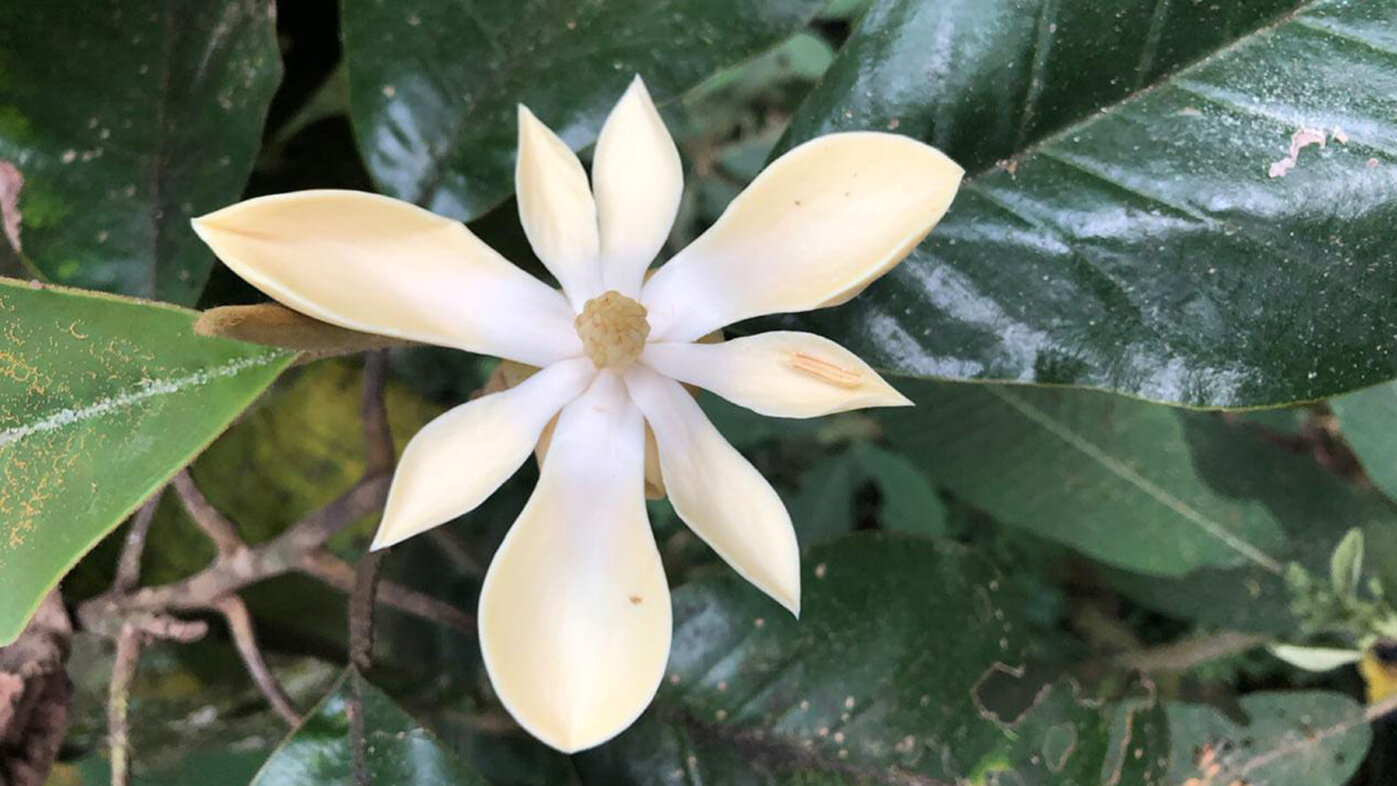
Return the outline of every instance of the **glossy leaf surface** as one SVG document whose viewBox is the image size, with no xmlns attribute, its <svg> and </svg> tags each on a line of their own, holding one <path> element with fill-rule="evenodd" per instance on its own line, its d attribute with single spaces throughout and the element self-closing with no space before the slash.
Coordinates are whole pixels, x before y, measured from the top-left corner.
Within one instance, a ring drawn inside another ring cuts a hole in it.
<svg viewBox="0 0 1397 786">
<path fill-rule="evenodd" d="M 814 0 L 619 0 L 607 2 L 486 0 L 468 3 L 440 3 L 433 0 L 347 0 L 343 4 L 343 27 L 351 87 L 350 109 L 365 161 L 383 192 L 458 219 L 478 217 L 512 193 L 516 140 L 516 104 L 523 103 L 575 150 L 592 144 L 608 112 L 634 76 L 640 74 L 657 102 L 669 101 L 715 72 L 759 53 L 807 23 L 822 5 Z"/>
<path fill-rule="evenodd" d="M 0 575 L 4 576 L 4 592 L 0 592 L 0 643 L 16 637 L 34 606 L 78 558 L 221 432 L 291 361 L 288 354 L 242 343 L 196 336 L 191 331 L 194 313 L 173 307 L 0 279 L 0 508 Z"/>
<path fill-rule="evenodd" d="M 316 786 L 329 783 L 353 783 L 355 778 L 348 712 L 356 690 L 361 694 L 366 735 L 366 765 L 370 783 L 422 786 L 487 786 L 486 781 L 463 764 L 433 735 L 418 723 L 390 697 L 351 669 L 336 688 L 282 744 L 272 755 L 252 782 L 253 786 Z"/>
<path fill-rule="evenodd" d="M 271 0 L 210 0 L 192 3 L 139 0 L 97 5 L 84 0 L 6 3 L 0 10 L 0 162 L 10 162 L 21 176 L 19 240 L 25 254 L 51 281 L 193 305 L 215 259 L 189 227 L 189 219 L 238 200 L 261 140 L 263 118 L 282 75 Z"/>
<path fill-rule="evenodd" d="M 875 5 L 793 122 L 785 145 L 841 128 L 892 129 L 939 146 L 971 171 L 949 215 L 903 265 L 852 303 L 801 320 L 882 369 L 923 377 L 988 378 L 1103 387 L 1152 399 L 1210 406 L 1260 405 L 1321 398 L 1397 376 L 1397 156 L 1397 124 L 1391 112 L 1397 2 L 1267 0 L 1217 3 L 1071 0 L 884 0 Z"/>
<path fill-rule="evenodd" d="M 1019 673 L 1029 635 L 1022 614 L 1024 592 L 983 560 L 959 548 L 905 536 L 857 535 L 812 549 L 805 554 L 805 598 L 799 622 L 734 576 L 688 585 L 675 592 L 676 626 L 668 679 L 648 716 L 613 743 L 580 758 L 586 784 L 657 784 L 681 781 L 730 784 L 979 783 L 1097 783 L 1104 773 L 1123 783 L 1147 783 L 1158 777 L 1163 738 L 1162 712 L 1134 703 L 1090 707 L 1080 703 L 1067 681 L 1044 687 Z"/>
<path fill-rule="evenodd" d="M 1320 466 L 1309 456 L 1280 449 L 1252 419 L 1178 409 L 1099 392 L 981 384 L 913 382 L 899 386 L 919 406 L 880 413 L 889 439 L 917 460 L 929 475 L 959 500 L 987 512 L 1003 523 L 1069 545 L 1100 561 L 1143 574 L 1180 577 L 1201 569 L 1241 569 L 1276 582 L 1286 562 L 1299 558 L 1328 573 L 1328 555 L 1350 527 L 1397 527 L 1397 514 L 1376 495 L 1360 493 L 1341 476 Z M 1203 583 L 1197 589 L 1236 592 L 1235 582 Z"/>
</svg>

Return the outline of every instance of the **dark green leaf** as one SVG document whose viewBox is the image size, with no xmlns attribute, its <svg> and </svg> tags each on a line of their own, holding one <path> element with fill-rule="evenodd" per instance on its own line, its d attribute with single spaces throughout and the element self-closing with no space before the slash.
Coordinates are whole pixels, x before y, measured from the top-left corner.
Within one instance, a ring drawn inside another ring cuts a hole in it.
<svg viewBox="0 0 1397 786">
<path fill-rule="evenodd" d="M 361 693 L 366 733 L 367 767 L 371 782 L 377 784 L 410 784 L 414 786 L 486 786 L 484 779 L 468 768 L 388 696 L 351 669 L 336 688 L 274 752 L 253 781 L 253 786 L 316 786 L 354 782 L 353 758 L 347 712 L 356 690 Z"/>
<path fill-rule="evenodd" d="M 847 534 L 855 529 L 854 495 L 864 480 L 863 470 L 849 455 L 841 454 L 826 458 L 809 470 L 802 479 L 797 493 L 789 497 L 788 508 L 802 548 L 821 541 Z"/>
<path fill-rule="evenodd" d="M 5 591 L 0 594 L 0 644 L 14 639 L 41 598 L 82 554 L 204 447 L 273 380 L 292 358 L 284 352 L 192 334 L 193 313 L 178 308 L 0 279 L 0 449 L 0 575 L 5 576 Z"/>
<path fill-rule="evenodd" d="M 1397 499 L 1397 382 L 1372 387 L 1333 399 L 1330 405 L 1339 422 L 1343 436 L 1357 455 L 1369 478 L 1390 498 Z"/>
<path fill-rule="evenodd" d="M 935 537 L 946 535 L 948 511 L 925 475 L 905 457 L 888 451 L 868 443 L 858 443 L 853 449 L 853 455 L 880 491 L 880 520 L 884 529 Z"/>
<path fill-rule="evenodd" d="M 1120 576 L 1121 587 L 1148 604 L 1184 616 L 1244 629 L 1283 630 L 1289 625 L 1288 598 L 1280 575 L 1283 564 L 1297 560 L 1319 576 L 1329 576 L 1331 553 L 1352 527 L 1372 533 L 1397 529 L 1397 512 L 1380 496 L 1359 489 L 1306 454 L 1284 446 L 1252 417 L 1182 410 L 1095 391 L 976 384 L 911 382 L 899 386 L 919 406 L 879 414 L 889 438 L 957 499 L 992 515 L 997 521 L 1070 546 L 1102 562 L 1149 576 Z"/>
<path fill-rule="evenodd" d="M 1242 697 L 1239 708 L 1247 717 L 1242 726 L 1209 706 L 1173 703 L 1166 706 L 1172 747 L 1169 783 L 1183 783 L 1192 777 L 1203 783 L 1232 784 L 1265 784 L 1269 786 L 1341 786 L 1360 767 L 1373 735 L 1360 705 L 1342 694 L 1314 691 L 1286 693 L 1255 693 Z"/>
<path fill-rule="evenodd" d="M 1235 431 L 1215 415 L 1190 413 L 1097 392 L 986 385 L 914 382 L 900 386 L 919 406 L 881 414 L 890 440 L 918 458 L 931 477 L 961 500 L 986 511 L 1000 521 L 1067 544 L 1105 562 L 1155 575 L 1181 575 L 1200 567 L 1251 564 L 1278 570 L 1285 534 L 1275 512 L 1214 487 L 1195 465 L 1188 430 L 1190 424 L 1226 437 Z"/>
<path fill-rule="evenodd" d="M 10 161 L 22 176 L 20 237 L 26 257 L 57 282 L 193 304 L 214 259 L 188 226 L 190 218 L 236 200 L 244 186 L 259 144 L 265 112 L 281 75 L 271 0 L 206 0 L 199 2 L 132 0 L 99 6 L 85 0 L 5 3 L 0 13 L 0 162 Z"/>
<path fill-rule="evenodd" d="M 768 0 L 758 3 L 722 0 L 618 0 L 614 2 L 481 0 L 467 4 L 426 1 L 344 0 L 343 29 L 349 66 L 351 114 L 368 167 L 384 192 L 463 220 L 481 215 L 512 193 L 517 103 L 526 104 L 576 150 L 593 142 L 604 118 L 633 76 L 640 73 L 658 103 L 670 100 L 718 70 L 754 55 L 806 24 L 822 4 L 814 0 Z"/>
<path fill-rule="evenodd" d="M 611 785 L 689 782 L 732 784 L 818 784 L 954 782 L 1044 784 L 1095 783 L 1108 776 L 1123 784 L 1148 783 L 1161 769 L 1162 712 L 1134 703 L 1087 707 L 1066 681 L 1046 685 L 1019 671 L 1030 634 L 1019 609 L 1027 599 L 990 565 L 961 548 L 908 537 L 863 534 L 807 551 L 802 618 L 798 621 L 735 576 L 688 585 L 675 592 L 676 626 L 668 678 L 648 716 L 613 743 L 579 758 L 586 783 Z"/>
<path fill-rule="evenodd" d="M 1103 387 L 1153 399 L 1213 406 L 1255 405 L 1321 398 L 1397 376 L 1397 177 L 1397 124 L 1392 118 L 1397 1 L 1186 2 L 1067 0 L 884 0 L 876 4 L 793 122 L 787 145 L 839 128 L 892 129 L 938 145 L 970 170 L 965 186 L 941 226 L 899 268 L 853 303 L 802 320 L 882 368 L 915 376 L 1004 379 Z M 1301 128 L 1317 130 L 1329 145 L 1307 147 L 1285 176 L 1269 176 Z"/>
</svg>

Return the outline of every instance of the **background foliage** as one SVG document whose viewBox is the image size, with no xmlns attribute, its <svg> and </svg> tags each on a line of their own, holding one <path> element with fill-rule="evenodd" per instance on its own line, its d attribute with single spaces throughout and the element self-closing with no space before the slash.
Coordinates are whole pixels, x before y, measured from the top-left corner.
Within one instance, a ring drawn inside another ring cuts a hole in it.
<svg viewBox="0 0 1397 786">
<path fill-rule="evenodd" d="M 1397 671 L 1381 645 L 1397 631 L 1387 597 L 1397 586 L 1397 236 L 1397 3 L 1392 0 L 765 0 L 543 1 L 241 0 L 0 3 L 0 273 L 0 411 L 0 640 L 10 641 L 58 579 L 71 606 L 101 595 L 119 572 L 123 519 L 197 455 L 187 475 L 251 546 L 265 546 L 374 471 L 359 424 L 365 365 L 358 357 L 293 366 L 290 354 L 191 333 L 192 311 L 119 295 L 203 308 L 261 299 L 196 243 L 186 219 L 242 197 L 312 187 L 376 189 L 451 216 L 536 273 L 511 197 L 515 102 L 527 103 L 583 156 L 632 73 L 644 74 L 683 152 L 687 192 L 667 252 L 695 238 L 774 154 L 816 134 L 857 127 L 911 135 L 944 149 L 968 169 L 967 183 L 940 228 L 892 274 L 845 307 L 788 319 L 846 344 L 882 370 L 918 407 L 805 421 L 765 420 L 705 395 L 703 408 L 787 499 L 804 552 L 806 599 L 799 623 L 736 578 L 658 501 L 650 512 L 674 589 L 676 630 L 669 677 L 652 709 L 617 741 L 572 758 L 554 753 L 516 729 L 491 692 L 470 632 L 384 609 L 370 671 L 348 668 L 344 594 L 299 574 L 278 575 L 243 592 L 270 668 L 305 721 L 289 731 L 248 679 L 222 617 L 191 610 L 211 631 L 197 644 L 148 646 L 130 693 L 135 784 L 344 782 L 354 770 L 346 707 L 360 701 L 376 779 L 427 784 L 1130 784 L 1368 786 L 1397 778 L 1397 739 L 1379 713 Z M 534 482 L 529 466 L 478 511 L 388 554 L 387 581 L 471 611 L 484 568 Z M 111 635 L 81 619 L 71 642 L 72 724 L 49 784 L 99 784 L 112 777 L 105 737 Z M 398 446 L 433 415 L 477 392 L 494 369 L 482 358 L 417 346 L 391 350 L 386 420 Z M 194 576 L 216 553 L 172 493 L 152 503 L 143 581 L 158 586 Z M 1362 664 L 1311 672 L 1272 655 L 1266 644 L 1314 645 L 1367 653 Z M 357 560 L 377 522 L 371 512 L 326 546 L 331 560 Z"/>
</svg>

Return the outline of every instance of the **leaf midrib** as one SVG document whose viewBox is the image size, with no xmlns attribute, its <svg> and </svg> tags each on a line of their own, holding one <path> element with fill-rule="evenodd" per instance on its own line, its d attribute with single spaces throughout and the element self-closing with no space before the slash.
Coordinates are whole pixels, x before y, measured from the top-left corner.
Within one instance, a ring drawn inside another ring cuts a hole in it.
<svg viewBox="0 0 1397 786">
<path fill-rule="evenodd" d="M 1094 461 L 1104 469 L 1158 502 L 1238 554 L 1271 573 L 1279 575 L 1284 569 L 1280 562 L 1256 547 L 1227 530 L 1224 525 L 1208 517 L 1186 502 L 1148 479 L 1111 455 L 1101 448 L 1073 431 L 1046 413 L 998 386 L 986 385 L 987 392 L 1036 425 Z"/>
<path fill-rule="evenodd" d="M 0 430 L 0 450 L 16 445 L 31 436 L 85 423 L 129 409 L 161 396 L 174 395 L 226 378 L 234 377 L 248 371 L 267 366 L 284 359 L 284 353 L 271 352 L 264 354 L 238 358 L 210 368 L 199 369 L 178 377 L 155 380 L 145 380 L 134 389 L 127 389 L 95 400 L 84 405 L 53 410 L 26 422 Z"/>
<path fill-rule="evenodd" d="M 1276 30 L 1293 21 L 1310 8 L 1324 0 L 1302 0 L 1291 9 L 1280 14 L 1212 51 L 1173 69 L 1163 71 L 1155 81 L 1131 92 L 1112 102 L 1097 107 L 1080 118 L 1012 152 L 1002 160 L 1016 163 L 1100 121 L 1103 116 L 1171 84 L 1177 78 L 1251 42 L 1256 37 Z M 994 163 L 965 176 L 962 187 L 968 186 L 982 178 L 1004 170 L 999 163 Z"/>
</svg>

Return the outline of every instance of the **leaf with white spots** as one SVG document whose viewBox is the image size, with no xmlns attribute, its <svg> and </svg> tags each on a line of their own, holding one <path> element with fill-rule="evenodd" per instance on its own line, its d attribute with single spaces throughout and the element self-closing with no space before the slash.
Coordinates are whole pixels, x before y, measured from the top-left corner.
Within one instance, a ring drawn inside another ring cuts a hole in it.
<svg viewBox="0 0 1397 786">
<path fill-rule="evenodd" d="M 192 232 L 189 219 L 237 200 L 245 185 L 261 138 L 263 118 L 281 76 L 272 0 L 203 0 L 199 2 L 48 0 L 0 5 L 0 165 L 7 161 L 24 177 L 17 210 L 23 219 L 10 239 L 22 238 L 24 255 L 52 281 L 193 305 L 215 259 Z"/>
<path fill-rule="evenodd" d="M 232 341 L 196 336 L 191 329 L 195 313 L 174 307 L 0 279 L 0 578 L 0 645 L 16 637 L 41 598 L 86 551 L 219 434 L 290 362 L 291 354 Z"/>
<path fill-rule="evenodd" d="M 1165 755 L 1163 710 L 1137 698 L 1100 706 L 1087 703 L 1068 680 L 1048 682 L 1026 665 L 1028 643 L 1034 636 L 1022 615 L 1027 593 L 981 558 L 961 548 L 905 536 L 860 534 L 806 552 L 802 615 L 798 621 L 735 576 L 686 585 L 675 592 L 675 634 L 668 676 L 653 707 L 637 726 L 606 746 L 578 758 L 586 784 L 613 786 L 684 783 L 938 786 L 960 782 L 1039 785 L 1072 783 L 1141 786 L 1160 782 Z"/>
<path fill-rule="evenodd" d="M 1397 89 L 1397 3 L 1392 0 L 1111 0 L 879 0 L 792 121 L 784 146 L 839 129 L 889 129 L 937 145 L 969 171 L 946 218 L 903 264 L 848 305 L 803 316 L 800 325 L 838 341 L 879 369 L 915 376 L 1027 381 L 1106 388 L 1163 401 L 1211 406 L 1265 405 L 1321 398 L 1397 377 L 1397 119 L 1391 104 Z"/>
</svg>

